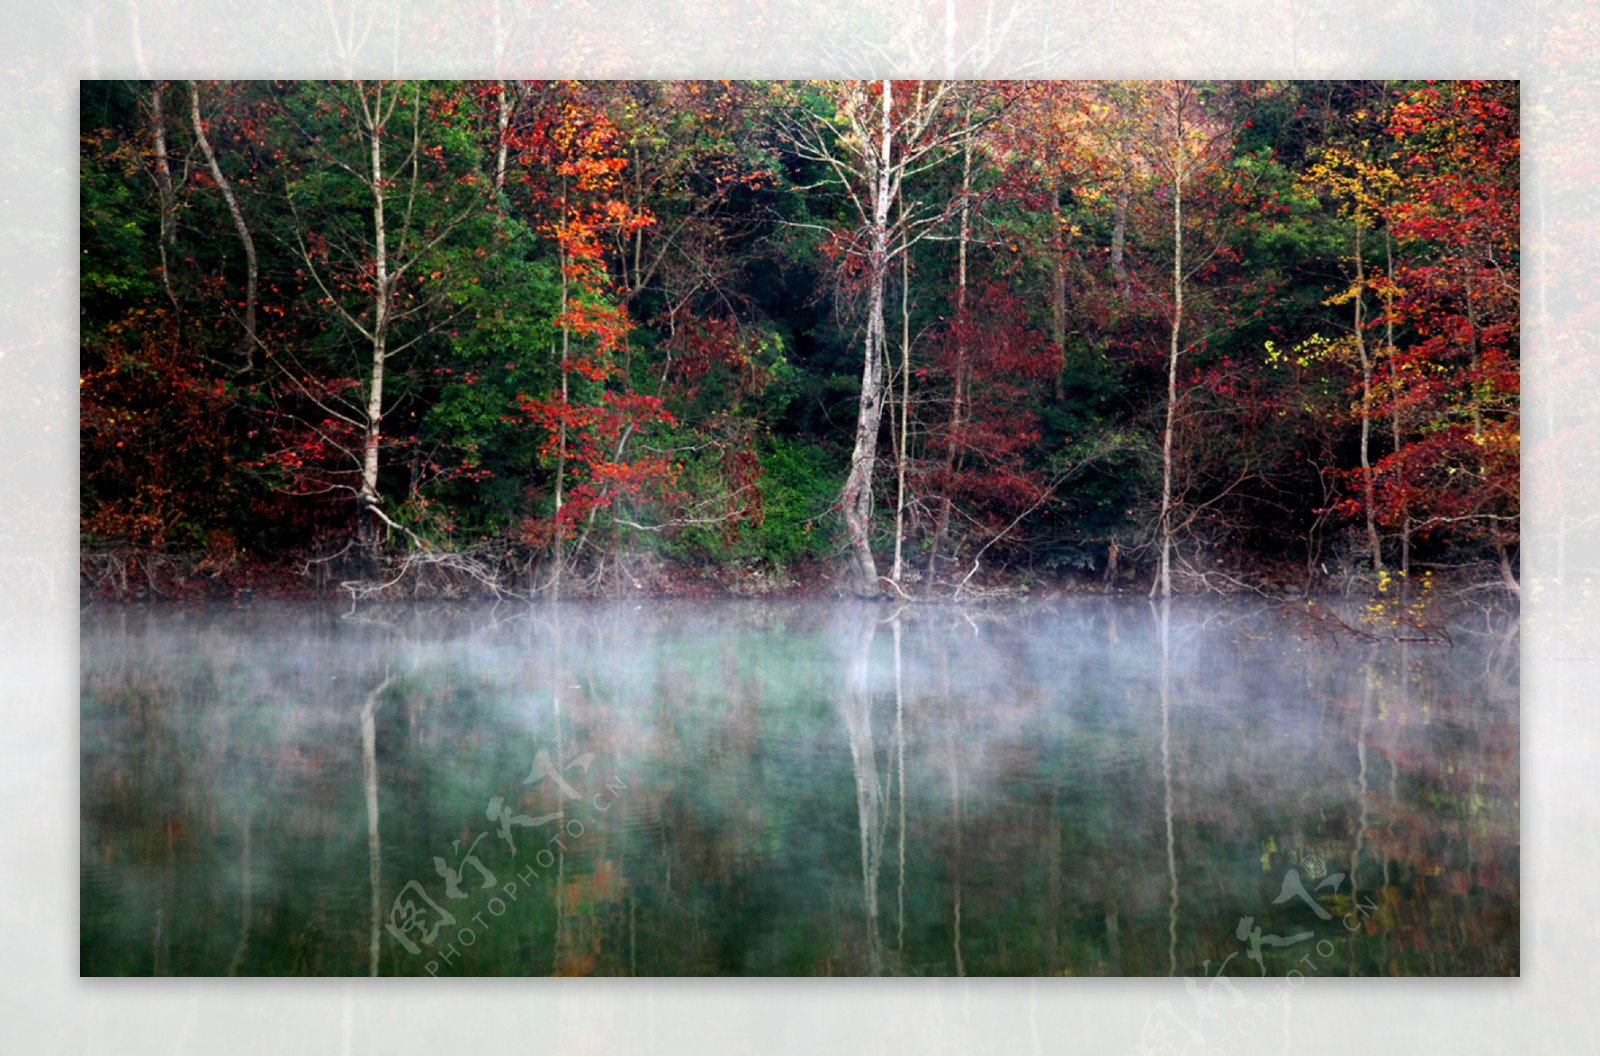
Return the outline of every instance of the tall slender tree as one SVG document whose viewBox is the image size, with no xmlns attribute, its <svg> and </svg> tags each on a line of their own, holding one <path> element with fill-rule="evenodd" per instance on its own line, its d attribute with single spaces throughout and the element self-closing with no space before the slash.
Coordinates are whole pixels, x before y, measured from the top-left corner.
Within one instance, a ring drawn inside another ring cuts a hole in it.
<svg viewBox="0 0 1600 1057">
<path fill-rule="evenodd" d="M 949 212 L 913 202 L 898 210 L 907 180 L 960 147 L 973 133 L 972 123 L 954 120 L 965 92 L 959 82 L 897 82 L 886 80 L 827 82 L 811 87 L 812 108 L 786 127 L 788 143 L 804 158 L 823 167 L 827 182 L 842 189 L 851 206 L 854 229 L 833 232 L 845 268 L 864 304 L 866 320 L 854 442 L 840 503 L 850 550 L 852 590 L 860 597 L 877 597 L 882 591 L 871 543 L 874 475 L 885 391 L 885 299 L 891 265 Z M 968 83 L 967 90 L 983 90 L 979 83 Z"/>
<path fill-rule="evenodd" d="M 1177 527 L 1174 469 L 1174 436 L 1181 409 L 1179 370 L 1180 358 L 1194 343 L 1185 344 L 1186 302 L 1191 277 L 1207 253 L 1186 255 L 1185 199 L 1196 179 L 1219 164 L 1229 143 L 1228 129 L 1205 104 L 1199 84 L 1182 80 L 1133 85 L 1135 147 L 1170 204 L 1171 225 L 1169 298 L 1166 304 L 1167 325 L 1166 384 L 1161 433 L 1161 479 L 1156 537 L 1159 560 L 1151 591 L 1152 596 L 1170 597 L 1172 554 Z"/>
<path fill-rule="evenodd" d="M 303 419 L 324 450 L 336 453 L 335 468 L 309 484 L 314 490 L 346 490 L 355 498 L 357 547 L 368 569 L 375 568 L 381 543 L 391 528 L 421 542 L 387 510 L 380 479 L 391 374 L 395 359 L 442 328 L 450 317 L 446 275 L 438 251 L 462 224 L 492 208 L 480 170 L 466 150 L 467 138 L 449 121 L 463 91 L 459 85 L 380 81 L 300 85 L 285 93 L 282 110 L 298 134 L 301 164 L 289 169 L 285 189 L 294 221 L 287 236 L 329 319 L 363 350 L 364 367 L 354 385 L 313 385 L 304 364 L 290 354 L 279 359 L 279 384 L 293 390 L 321 415 Z"/>
</svg>

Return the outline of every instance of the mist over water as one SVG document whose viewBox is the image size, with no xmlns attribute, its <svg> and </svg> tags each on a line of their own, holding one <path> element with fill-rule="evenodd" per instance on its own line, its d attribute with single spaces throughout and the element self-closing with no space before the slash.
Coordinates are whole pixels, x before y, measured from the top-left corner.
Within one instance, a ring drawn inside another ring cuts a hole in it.
<svg viewBox="0 0 1600 1057">
<path fill-rule="evenodd" d="M 1372 644 L 1320 634 L 1280 610 L 1210 601 L 1174 603 L 1168 615 L 1142 600 L 1090 600 L 979 610 L 806 603 L 638 604 L 369 610 L 353 617 L 318 605 L 90 610 L 82 620 L 81 972 L 88 975 L 920 974 L 924 975 L 1505 974 L 1518 972 L 1518 662 L 1516 638 L 1492 623 L 1453 630 L 1454 645 Z"/>
</svg>

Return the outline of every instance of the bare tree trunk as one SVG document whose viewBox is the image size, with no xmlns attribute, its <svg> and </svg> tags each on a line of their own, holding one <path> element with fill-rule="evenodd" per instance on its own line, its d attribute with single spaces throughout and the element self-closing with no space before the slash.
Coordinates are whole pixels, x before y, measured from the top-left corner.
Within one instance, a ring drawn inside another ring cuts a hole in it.
<svg viewBox="0 0 1600 1057">
<path fill-rule="evenodd" d="M 377 563 L 381 506 L 378 490 L 379 454 L 382 437 L 383 400 L 387 353 L 387 335 L 390 313 L 390 285 L 385 212 L 385 182 L 382 164 L 382 138 L 384 123 L 383 96 L 381 86 L 369 105 L 363 97 L 363 105 L 370 145 L 370 184 L 373 196 L 374 252 L 374 320 L 371 330 L 372 353 L 361 479 L 358 500 L 360 506 L 358 536 L 369 573 L 375 570 Z"/>
<path fill-rule="evenodd" d="M 1180 353 L 1180 339 L 1184 307 L 1183 252 L 1183 163 L 1182 159 L 1183 99 L 1181 94 L 1174 101 L 1175 128 L 1172 162 L 1173 214 L 1174 228 L 1173 309 L 1169 351 L 1167 395 L 1162 454 L 1162 486 L 1159 531 L 1160 552 L 1158 573 L 1151 593 L 1165 599 L 1171 596 L 1170 555 L 1172 544 L 1172 451 L 1177 399 L 1177 369 Z"/>
<path fill-rule="evenodd" d="M 164 95 L 167 85 L 166 81 L 156 81 L 151 87 L 148 111 L 153 153 L 153 175 L 158 191 L 158 199 L 160 272 L 163 289 L 176 309 L 177 303 L 170 280 L 169 248 L 175 241 L 175 197 L 165 124 Z"/>
<path fill-rule="evenodd" d="M 1111 238 L 1110 265 L 1120 293 L 1126 298 L 1128 277 L 1125 261 L 1125 244 L 1127 221 L 1131 191 L 1128 179 L 1125 175 L 1120 184 L 1114 206 L 1113 226 Z"/>
<path fill-rule="evenodd" d="M 562 245 L 559 252 L 558 265 L 561 276 L 560 294 L 561 340 L 558 367 L 562 402 L 564 410 L 569 396 L 568 369 L 570 350 L 570 328 L 566 320 L 569 307 L 569 285 L 566 248 Z M 564 415 L 559 425 L 555 487 L 555 515 L 559 518 L 563 503 L 564 478 L 567 435 L 566 420 Z M 566 192 L 565 181 L 563 181 L 563 199 Z"/>
<path fill-rule="evenodd" d="M 869 268 L 869 304 L 859 411 L 850 471 L 843 489 L 841 505 L 851 549 L 854 593 L 866 599 L 880 595 L 877 570 L 871 549 L 870 530 L 872 483 L 883 400 L 884 301 L 889 248 L 889 210 L 893 193 L 892 170 L 892 81 L 882 80 L 881 119 L 881 145 L 875 173 Z"/>
<path fill-rule="evenodd" d="M 551 547 L 554 569 L 551 583 L 554 596 L 559 598 L 564 568 L 565 550 L 564 534 L 561 525 L 561 514 L 564 503 L 564 480 L 566 459 L 567 423 L 565 415 L 570 395 L 568 366 L 570 350 L 570 328 L 565 320 L 568 309 L 569 293 L 565 247 L 561 248 L 558 264 L 561 275 L 560 310 L 563 318 L 558 368 L 563 416 L 558 426 L 557 461 L 555 482 L 553 536 Z"/>
<path fill-rule="evenodd" d="M 497 133 L 496 158 L 494 184 L 497 192 L 502 191 L 507 165 L 507 136 L 511 113 L 511 105 L 509 99 L 509 82 L 501 80 L 498 86 Z M 497 10 L 496 15 L 497 23 L 499 15 Z"/>
<path fill-rule="evenodd" d="M 247 270 L 245 321 L 245 332 L 237 348 L 244 358 L 244 370 L 249 370 L 253 364 L 253 354 L 257 341 L 257 308 L 258 266 L 254 242 L 235 195 L 221 169 L 204 129 L 200 111 L 198 87 L 196 81 L 189 81 L 190 115 L 197 141 L 202 150 L 213 178 L 224 198 L 245 253 Z"/>
<path fill-rule="evenodd" d="M 1362 259 L 1362 225 L 1358 218 L 1355 224 L 1355 256 L 1356 282 L 1353 326 L 1362 377 L 1362 389 L 1359 458 L 1362 475 L 1363 497 L 1366 530 L 1372 566 L 1375 571 L 1383 569 L 1380 537 L 1377 530 L 1373 479 L 1371 471 L 1370 447 L 1372 393 L 1372 364 L 1364 333 L 1364 263 Z"/>
</svg>

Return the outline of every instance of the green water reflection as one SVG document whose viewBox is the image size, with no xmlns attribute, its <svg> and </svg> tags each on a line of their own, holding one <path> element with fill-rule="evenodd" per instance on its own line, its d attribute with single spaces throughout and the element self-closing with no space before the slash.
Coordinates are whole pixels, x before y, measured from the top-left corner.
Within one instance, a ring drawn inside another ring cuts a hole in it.
<svg viewBox="0 0 1600 1057">
<path fill-rule="evenodd" d="M 89 612 L 82 628 L 81 972 L 88 975 L 920 974 L 924 975 L 1513 974 L 1518 971 L 1518 722 L 1516 638 L 1491 625 L 1446 646 L 1374 645 L 1314 636 L 1276 610 L 1194 604 L 1162 613 L 1144 602 L 1095 601 L 999 611 L 751 604 L 379 611 L 356 620 L 317 607 Z"/>
</svg>

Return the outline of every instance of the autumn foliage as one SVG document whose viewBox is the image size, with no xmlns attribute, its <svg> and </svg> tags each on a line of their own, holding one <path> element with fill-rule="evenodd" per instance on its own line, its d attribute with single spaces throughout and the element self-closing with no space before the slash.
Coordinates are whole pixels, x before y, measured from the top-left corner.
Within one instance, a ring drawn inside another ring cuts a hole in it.
<svg viewBox="0 0 1600 1057">
<path fill-rule="evenodd" d="M 1393 315 L 1405 339 L 1391 353 L 1382 406 L 1409 426 L 1410 439 L 1375 467 L 1388 524 L 1409 520 L 1420 532 L 1467 535 L 1503 549 L 1517 543 L 1519 455 L 1519 131 L 1515 89 L 1503 83 L 1465 82 L 1433 84 L 1404 93 L 1390 116 L 1388 131 L 1395 139 L 1402 184 L 1386 214 L 1402 249 L 1394 277 Z"/>
<path fill-rule="evenodd" d="M 1144 589 L 1165 560 L 1179 591 L 1298 580 L 1315 589 L 1414 565 L 1445 566 L 1516 588 L 1520 508 L 1520 102 L 1512 82 L 622 82 L 618 81 L 86 83 L 82 117 L 82 526 L 86 548 L 262 556 L 334 583 L 374 583 L 415 555 L 473 555 L 475 581 L 529 591 L 697 576 L 803 576 L 828 589 L 938 596 L 1008 571 Z"/>
</svg>

